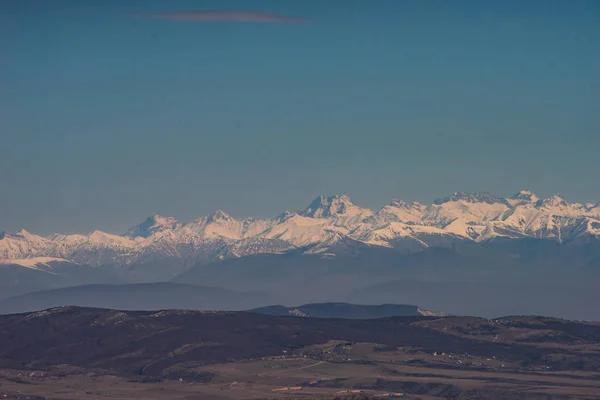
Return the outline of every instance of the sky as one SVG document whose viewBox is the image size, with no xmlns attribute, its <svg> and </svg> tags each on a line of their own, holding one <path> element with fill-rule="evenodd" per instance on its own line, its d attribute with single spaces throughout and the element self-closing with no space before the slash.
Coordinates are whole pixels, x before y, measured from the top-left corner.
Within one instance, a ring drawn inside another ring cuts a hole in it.
<svg viewBox="0 0 600 400">
<path fill-rule="evenodd" d="M 348 0 L 342 3 L 318 0 L 212 0 L 100 0 L 3 0 L 0 9 L 0 231 L 26 229 L 40 234 L 103 231 L 121 233 L 153 214 L 168 215 L 187 221 L 221 208 L 235 217 L 264 217 L 306 207 L 315 196 L 346 193 L 360 206 L 378 208 L 396 198 L 427 203 L 456 191 L 487 191 L 505 197 L 525 188 L 545 197 L 558 192 L 571 201 L 600 202 L 600 2 L 592 0 L 492 1 Z"/>
</svg>

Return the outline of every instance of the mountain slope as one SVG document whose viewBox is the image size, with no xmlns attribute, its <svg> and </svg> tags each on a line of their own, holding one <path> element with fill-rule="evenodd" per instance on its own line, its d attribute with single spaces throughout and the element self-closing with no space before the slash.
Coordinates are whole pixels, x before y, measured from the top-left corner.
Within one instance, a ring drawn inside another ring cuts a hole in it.
<svg viewBox="0 0 600 400">
<path fill-rule="evenodd" d="M 509 333 L 550 333 L 549 338 L 570 335 L 568 345 L 578 340 L 591 345 L 598 343 L 600 326 L 576 322 L 551 320 L 535 317 L 502 319 L 503 324 L 493 328 L 499 322 L 472 318 L 399 317 L 369 320 L 361 320 L 281 317 L 244 312 L 217 312 L 172 310 L 143 312 L 121 311 L 71 307 L 61 307 L 33 313 L 0 316 L 0 368 L 29 368 L 43 369 L 65 364 L 133 377 L 148 376 L 194 379 L 193 371 L 204 365 L 273 356 L 281 357 L 296 350 L 306 354 L 312 345 L 345 342 L 351 347 L 360 343 L 386 345 L 391 352 L 400 346 L 411 350 L 412 358 L 418 353 L 449 353 L 461 358 L 470 357 L 496 358 L 520 371 L 533 366 L 550 366 L 554 369 L 597 371 L 600 360 L 594 347 L 587 355 L 575 350 L 576 357 L 569 357 L 564 345 L 552 340 L 544 347 L 510 338 Z M 493 339 L 495 330 L 500 330 L 504 341 L 496 343 Z M 492 330 L 477 330 L 492 325 Z M 338 361 L 335 368 L 343 368 Z"/>
<path fill-rule="evenodd" d="M 208 310 L 238 310 L 269 303 L 268 296 L 258 293 L 239 293 L 215 287 L 199 286 L 168 282 L 164 283 L 118 285 L 97 284 L 64 288 L 30 293 L 5 299 L 0 302 L 0 314 L 18 313 L 41 310 L 61 306 L 75 306 L 132 310 L 191 309 Z"/>
<path fill-rule="evenodd" d="M 318 303 L 307 304 L 295 307 L 287 307 L 279 305 L 263 307 L 249 310 L 251 312 L 269 315 L 326 318 L 365 319 L 369 319 L 404 316 L 418 316 L 423 315 L 427 312 L 422 312 L 417 306 L 392 304 L 370 305 L 360 305 L 336 302 Z"/>
<path fill-rule="evenodd" d="M 534 281 L 516 282 L 444 282 L 409 280 L 394 280 L 359 288 L 339 297 L 340 301 L 349 301 L 362 304 L 403 303 L 417 304 L 426 309 L 439 309 L 444 306 L 443 311 L 456 315 L 474 315 L 491 318 L 509 314 L 518 315 L 541 315 L 579 320 L 600 321 L 600 311 L 596 305 L 600 302 L 600 296 L 594 284 L 548 283 L 538 283 Z M 591 282 L 597 282 L 597 274 Z"/>
<path fill-rule="evenodd" d="M 78 264 L 64 259 L 44 257 L 37 257 L 20 260 L 0 260 L 0 299 L 30 292 L 68 286 L 96 283 L 115 283 L 117 279 L 115 269 L 109 266 L 95 268 L 88 265 Z"/>
</svg>

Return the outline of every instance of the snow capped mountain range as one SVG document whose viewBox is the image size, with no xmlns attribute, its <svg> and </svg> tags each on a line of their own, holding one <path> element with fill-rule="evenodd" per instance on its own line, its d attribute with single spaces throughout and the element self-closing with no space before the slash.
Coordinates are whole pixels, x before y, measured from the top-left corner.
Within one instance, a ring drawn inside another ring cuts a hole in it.
<svg viewBox="0 0 600 400">
<path fill-rule="evenodd" d="M 133 266 L 143 264 L 170 264 L 175 274 L 195 264 L 262 253 L 282 253 L 293 250 L 314 254 L 336 255 L 330 249 L 343 243 L 356 243 L 367 246 L 379 246 L 403 251 L 409 247 L 413 251 L 428 247 L 445 246 L 455 241 L 488 241 L 497 238 L 526 238 L 551 239 L 567 245 L 574 242 L 600 240 L 600 203 L 590 204 L 569 203 L 559 194 L 542 200 L 529 191 L 522 191 L 509 198 L 496 197 L 488 193 L 456 193 L 427 205 L 396 200 L 376 211 L 356 206 L 346 194 L 328 197 L 318 196 L 304 211 L 286 212 L 272 219 L 234 218 L 220 210 L 187 223 L 180 222 L 170 217 L 152 216 L 122 235 L 118 235 L 97 231 L 85 234 L 39 236 L 24 230 L 14 233 L 0 232 L 0 263 L 21 264 L 31 268 L 35 265 L 34 258 L 39 258 L 41 264 L 59 260 L 95 266 L 106 265 Z"/>
</svg>

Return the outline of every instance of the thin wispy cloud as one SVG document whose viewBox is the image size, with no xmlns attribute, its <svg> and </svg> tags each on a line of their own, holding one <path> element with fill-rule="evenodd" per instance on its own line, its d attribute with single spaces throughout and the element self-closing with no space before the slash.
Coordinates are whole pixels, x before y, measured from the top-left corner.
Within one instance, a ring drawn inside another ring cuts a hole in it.
<svg viewBox="0 0 600 400">
<path fill-rule="evenodd" d="M 186 11 L 166 12 L 134 14 L 134 16 L 145 18 L 159 19 L 176 21 L 199 22 L 242 22 L 265 23 L 296 23 L 305 21 L 303 17 L 288 16 L 266 11 L 240 10 L 190 10 Z"/>
</svg>

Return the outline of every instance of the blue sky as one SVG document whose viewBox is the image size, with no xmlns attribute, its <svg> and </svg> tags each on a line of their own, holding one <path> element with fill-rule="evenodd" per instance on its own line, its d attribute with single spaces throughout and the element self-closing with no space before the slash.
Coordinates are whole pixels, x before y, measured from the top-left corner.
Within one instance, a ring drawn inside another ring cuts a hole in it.
<svg viewBox="0 0 600 400">
<path fill-rule="evenodd" d="M 188 220 L 221 208 L 235 216 L 273 216 L 286 209 L 304 208 L 317 194 L 348 193 L 358 205 L 377 208 L 396 198 L 428 202 L 455 191 L 489 191 L 502 196 L 525 188 L 544 196 L 559 192 L 572 201 L 600 201 L 600 3 L 596 1 L 430 1 L 372 0 L 339 2 L 316 0 L 229 1 L 7 0 L 0 5 L 0 231 L 24 228 L 41 233 L 101 230 L 120 232 L 155 213 Z"/>
</svg>

